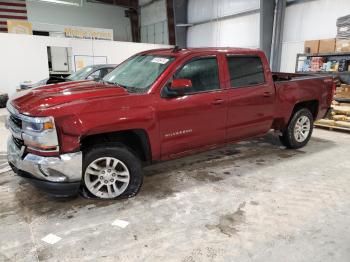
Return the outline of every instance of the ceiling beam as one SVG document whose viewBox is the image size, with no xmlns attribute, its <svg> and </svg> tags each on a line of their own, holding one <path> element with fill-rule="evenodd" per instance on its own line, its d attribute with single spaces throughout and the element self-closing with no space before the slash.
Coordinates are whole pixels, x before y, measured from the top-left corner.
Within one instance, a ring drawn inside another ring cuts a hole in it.
<svg viewBox="0 0 350 262">
<path fill-rule="evenodd" d="M 137 9 L 138 7 L 138 0 L 88 0 L 88 2 L 99 3 L 103 4 L 107 4 L 119 6 L 126 8 Z"/>
</svg>

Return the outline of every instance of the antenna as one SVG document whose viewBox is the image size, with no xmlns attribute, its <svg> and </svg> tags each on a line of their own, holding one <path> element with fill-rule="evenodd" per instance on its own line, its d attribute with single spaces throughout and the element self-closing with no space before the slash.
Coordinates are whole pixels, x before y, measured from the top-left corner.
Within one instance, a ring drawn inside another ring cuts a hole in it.
<svg viewBox="0 0 350 262">
<path fill-rule="evenodd" d="M 180 51 L 182 49 L 180 48 L 176 45 L 175 46 L 172 50 L 172 53 L 176 53 Z"/>
</svg>

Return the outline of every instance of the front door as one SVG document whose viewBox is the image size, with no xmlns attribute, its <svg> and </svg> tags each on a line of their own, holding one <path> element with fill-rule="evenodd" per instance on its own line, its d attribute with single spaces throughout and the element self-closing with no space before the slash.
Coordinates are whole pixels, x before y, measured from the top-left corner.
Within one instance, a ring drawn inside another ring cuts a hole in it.
<svg viewBox="0 0 350 262">
<path fill-rule="evenodd" d="M 188 79 L 192 81 L 192 87 L 186 90 L 185 95 L 174 98 L 162 98 L 159 103 L 158 110 L 158 114 L 160 126 L 161 154 L 163 159 L 172 158 L 198 150 L 210 147 L 214 147 L 218 144 L 225 142 L 225 134 L 226 116 L 227 110 L 225 97 L 220 85 L 220 78 L 218 62 L 216 55 L 201 57 L 196 57 L 186 61 L 180 69 L 173 76 L 174 79 Z"/>
</svg>

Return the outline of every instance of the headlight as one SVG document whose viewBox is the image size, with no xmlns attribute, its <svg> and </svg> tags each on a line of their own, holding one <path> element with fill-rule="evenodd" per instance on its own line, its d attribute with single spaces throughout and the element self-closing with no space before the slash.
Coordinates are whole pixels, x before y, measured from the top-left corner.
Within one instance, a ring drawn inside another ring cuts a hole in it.
<svg viewBox="0 0 350 262">
<path fill-rule="evenodd" d="M 49 117 L 45 117 L 41 118 L 35 117 L 37 118 L 29 118 L 22 121 L 22 127 L 23 131 L 34 132 L 42 132 L 46 130 L 50 130 L 54 129 L 54 122 L 53 118 Z"/>
<path fill-rule="evenodd" d="M 24 116 L 26 117 L 22 117 L 22 137 L 26 145 L 31 148 L 35 150 L 48 151 L 54 151 L 58 150 L 58 141 L 57 134 L 53 117 L 30 117 Z"/>
</svg>

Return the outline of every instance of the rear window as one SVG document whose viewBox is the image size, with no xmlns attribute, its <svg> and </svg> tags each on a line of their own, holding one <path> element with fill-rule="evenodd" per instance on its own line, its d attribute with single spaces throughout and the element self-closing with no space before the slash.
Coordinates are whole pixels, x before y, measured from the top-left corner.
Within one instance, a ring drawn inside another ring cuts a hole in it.
<svg viewBox="0 0 350 262">
<path fill-rule="evenodd" d="M 256 85 L 261 84 L 265 82 L 264 69 L 260 57 L 256 56 L 227 56 L 228 65 L 230 74 L 231 87 L 235 88 L 236 87 L 240 87 Z"/>
</svg>

